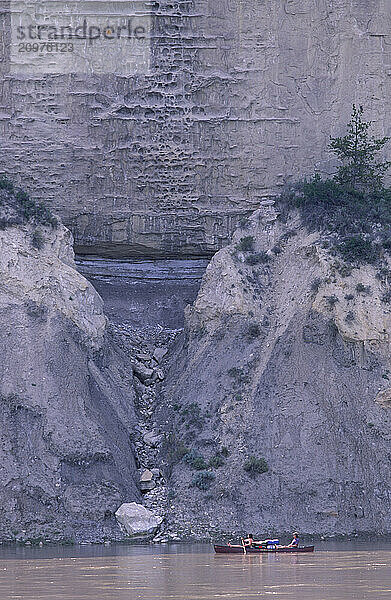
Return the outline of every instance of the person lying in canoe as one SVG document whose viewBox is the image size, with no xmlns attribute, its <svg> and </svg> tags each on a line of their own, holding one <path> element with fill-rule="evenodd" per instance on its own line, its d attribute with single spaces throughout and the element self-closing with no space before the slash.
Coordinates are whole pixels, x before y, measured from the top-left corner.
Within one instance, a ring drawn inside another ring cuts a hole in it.
<svg viewBox="0 0 391 600">
<path fill-rule="evenodd" d="M 261 548 L 274 549 L 280 546 L 279 541 L 278 539 L 272 539 L 271 538 L 263 540 L 256 542 L 253 543 L 256 544 Z"/>
<path fill-rule="evenodd" d="M 238 545 L 233 545 L 230 543 L 228 543 L 228 546 L 233 547 L 253 547 L 258 548 L 263 547 L 267 547 L 271 545 L 275 546 L 278 545 L 278 540 L 270 539 L 256 541 L 254 538 L 253 534 L 248 534 L 248 536 L 246 539 L 242 540 L 242 544 Z"/>
<path fill-rule="evenodd" d="M 257 544 L 259 543 L 257 542 L 256 541 L 255 543 L 253 534 L 248 534 L 248 537 L 245 539 L 242 538 L 242 544 L 236 545 L 229 543 L 228 544 L 229 547 L 241 547 L 239 548 L 248 547 L 252 547 L 254 543 Z"/>
</svg>

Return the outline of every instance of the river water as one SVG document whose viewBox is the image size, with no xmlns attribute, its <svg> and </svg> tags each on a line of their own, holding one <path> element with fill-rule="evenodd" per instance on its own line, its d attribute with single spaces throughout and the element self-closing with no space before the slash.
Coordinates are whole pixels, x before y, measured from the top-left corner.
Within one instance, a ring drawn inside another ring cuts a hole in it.
<svg viewBox="0 0 391 600">
<path fill-rule="evenodd" d="M 375 600 L 391 598 L 391 544 L 329 543 L 318 543 L 314 554 L 290 555 L 215 555 L 210 545 L 132 546 L 40 548 L 4 548 L 0 550 L 0 600 L 222 600 L 276 599 L 281 600 Z"/>
</svg>

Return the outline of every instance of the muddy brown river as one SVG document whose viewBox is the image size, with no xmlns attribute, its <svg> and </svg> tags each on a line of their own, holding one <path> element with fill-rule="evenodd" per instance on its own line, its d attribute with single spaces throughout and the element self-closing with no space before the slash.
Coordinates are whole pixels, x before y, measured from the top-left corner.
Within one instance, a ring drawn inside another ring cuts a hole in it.
<svg viewBox="0 0 391 600">
<path fill-rule="evenodd" d="M 214 600 L 290 599 L 313 600 L 375 600 L 391 598 L 391 544 L 325 543 L 318 544 L 314 555 L 246 555 L 216 556 L 209 545 L 144 547 L 126 546 L 51 548 L 1 548 L 0 553 L 0 600 Z"/>
</svg>

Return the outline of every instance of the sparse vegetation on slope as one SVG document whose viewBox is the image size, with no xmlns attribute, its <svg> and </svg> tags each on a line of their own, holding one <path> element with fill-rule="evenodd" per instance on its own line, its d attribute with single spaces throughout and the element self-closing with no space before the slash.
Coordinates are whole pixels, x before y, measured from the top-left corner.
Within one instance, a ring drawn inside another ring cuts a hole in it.
<svg viewBox="0 0 391 600">
<path fill-rule="evenodd" d="M 330 150 L 338 155 L 341 165 L 333 178 L 323 179 L 316 173 L 311 179 L 300 182 L 284 192 L 280 197 L 280 204 L 283 218 L 296 208 L 299 212 L 304 224 L 309 231 L 319 231 L 324 235 L 325 246 L 329 248 L 330 252 L 339 256 L 347 263 L 355 265 L 366 263 L 378 264 L 385 252 L 390 253 L 391 231 L 391 189 L 384 187 L 383 177 L 391 165 L 388 161 L 378 161 L 377 156 L 390 139 L 385 137 L 378 139 L 369 136 L 370 122 L 366 123 L 362 120 L 363 109 L 354 107 L 346 136 L 339 138 L 331 138 Z"/>
<path fill-rule="evenodd" d="M 16 187 L 7 179 L 0 176 L 0 231 L 9 227 L 26 224 L 49 226 L 53 228 L 58 228 L 58 220 L 46 206 L 41 203 L 35 201 L 24 191 Z M 35 248 L 42 244 L 38 241 L 39 234 L 37 234 L 35 240 Z"/>
<path fill-rule="evenodd" d="M 268 465 L 265 459 L 261 457 L 250 456 L 244 464 L 244 469 L 251 477 L 255 477 L 257 475 L 265 473 L 269 471 Z"/>
<path fill-rule="evenodd" d="M 196 487 L 202 491 L 206 491 L 210 489 L 215 479 L 215 474 L 209 471 L 201 471 L 193 478 L 191 486 Z"/>
</svg>

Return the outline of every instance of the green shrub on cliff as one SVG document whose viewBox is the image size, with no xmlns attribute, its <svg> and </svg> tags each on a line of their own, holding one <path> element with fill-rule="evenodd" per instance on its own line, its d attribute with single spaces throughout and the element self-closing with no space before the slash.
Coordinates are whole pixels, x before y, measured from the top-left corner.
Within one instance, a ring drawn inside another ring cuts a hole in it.
<svg viewBox="0 0 391 600">
<path fill-rule="evenodd" d="M 2 176 L 1 178 L 0 176 L 0 190 L 4 190 L 8 191 L 12 193 L 14 191 L 14 187 L 12 183 L 9 180 Z"/>
<path fill-rule="evenodd" d="M 28 223 L 35 225 L 42 225 L 57 228 L 58 224 L 58 220 L 45 205 L 30 198 L 28 194 L 24 191 L 15 187 L 8 179 L 2 176 L 0 179 L 0 229 Z"/>
<path fill-rule="evenodd" d="M 228 370 L 228 374 L 234 381 L 237 385 L 240 385 L 248 383 L 250 378 L 243 368 L 237 367 L 233 367 Z"/>
<path fill-rule="evenodd" d="M 253 252 L 254 250 L 254 245 L 255 241 L 253 236 L 244 236 L 246 237 L 242 237 L 237 245 L 237 249 L 238 251 L 247 252 Z"/>
<path fill-rule="evenodd" d="M 41 231 L 39 230 L 34 230 L 31 237 L 31 243 L 34 248 L 40 250 L 45 246 L 45 238 Z"/>
<path fill-rule="evenodd" d="M 217 469 L 221 467 L 225 464 L 225 461 L 221 453 L 217 452 L 215 455 L 210 458 L 208 465 L 210 468 Z"/>
<path fill-rule="evenodd" d="M 386 137 L 378 139 L 369 136 L 370 123 L 363 122 L 363 108 L 353 106 L 352 116 L 347 128 L 347 134 L 339 138 L 331 138 L 329 149 L 336 154 L 341 164 L 333 178 L 323 179 L 317 174 L 292 186 L 281 194 L 279 201 L 283 220 L 293 210 L 298 210 L 304 224 L 310 232 L 320 231 L 327 240 L 328 251 L 339 256 L 349 264 L 378 263 L 383 251 L 391 252 L 391 190 L 383 185 L 383 177 L 391 165 L 390 161 L 381 161 L 376 157 L 390 139 Z"/>
<path fill-rule="evenodd" d="M 196 487 L 201 490 L 205 491 L 209 490 L 213 483 L 215 479 L 215 474 L 209 471 L 201 471 L 193 478 L 191 486 Z"/>
<path fill-rule="evenodd" d="M 180 414 L 185 421 L 187 426 L 189 427 L 193 426 L 199 429 L 202 429 L 204 422 L 204 418 L 202 414 L 200 406 L 194 402 L 192 402 L 181 410 Z"/>
<path fill-rule="evenodd" d="M 260 326 L 257 322 L 254 322 L 250 323 L 247 329 L 246 335 L 249 340 L 253 340 L 260 336 L 262 331 Z"/>
<path fill-rule="evenodd" d="M 181 461 L 184 456 L 189 453 L 189 449 L 179 437 L 173 433 L 168 433 L 164 438 L 162 446 L 162 453 L 166 458 L 170 470 L 174 464 L 176 464 Z"/>
<path fill-rule="evenodd" d="M 365 285 L 360 282 L 356 285 L 356 289 L 355 287 L 357 293 L 362 294 L 367 296 L 371 294 L 371 287 Z"/>
<path fill-rule="evenodd" d="M 252 266 L 262 263 L 266 263 L 269 262 L 270 258 L 268 254 L 264 251 L 262 251 L 262 252 L 248 256 L 246 259 L 246 263 Z"/>
<path fill-rule="evenodd" d="M 188 466 L 195 470 L 202 470 L 207 469 L 208 466 L 203 456 L 194 450 L 190 450 L 187 454 L 184 455 L 183 460 Z"/>
<path fill-rule="evenodd" d="M 268 465 L 265 459 L 261 457 L 250 456 L 245 462 L 243 466 L 244 470 L 252 477 L 254 477 L 257 475 L 265 473 L 269 471 Z"/>
<path fill-rule="evenodd" d="M 380 246 L 372 240 L 360 235 L 347 236 L 342 242 L 336 245 L 336 248 L 341 257 L 347 262 L 372 263 L 376 263 L 380 256 Z"/>
</svg>

